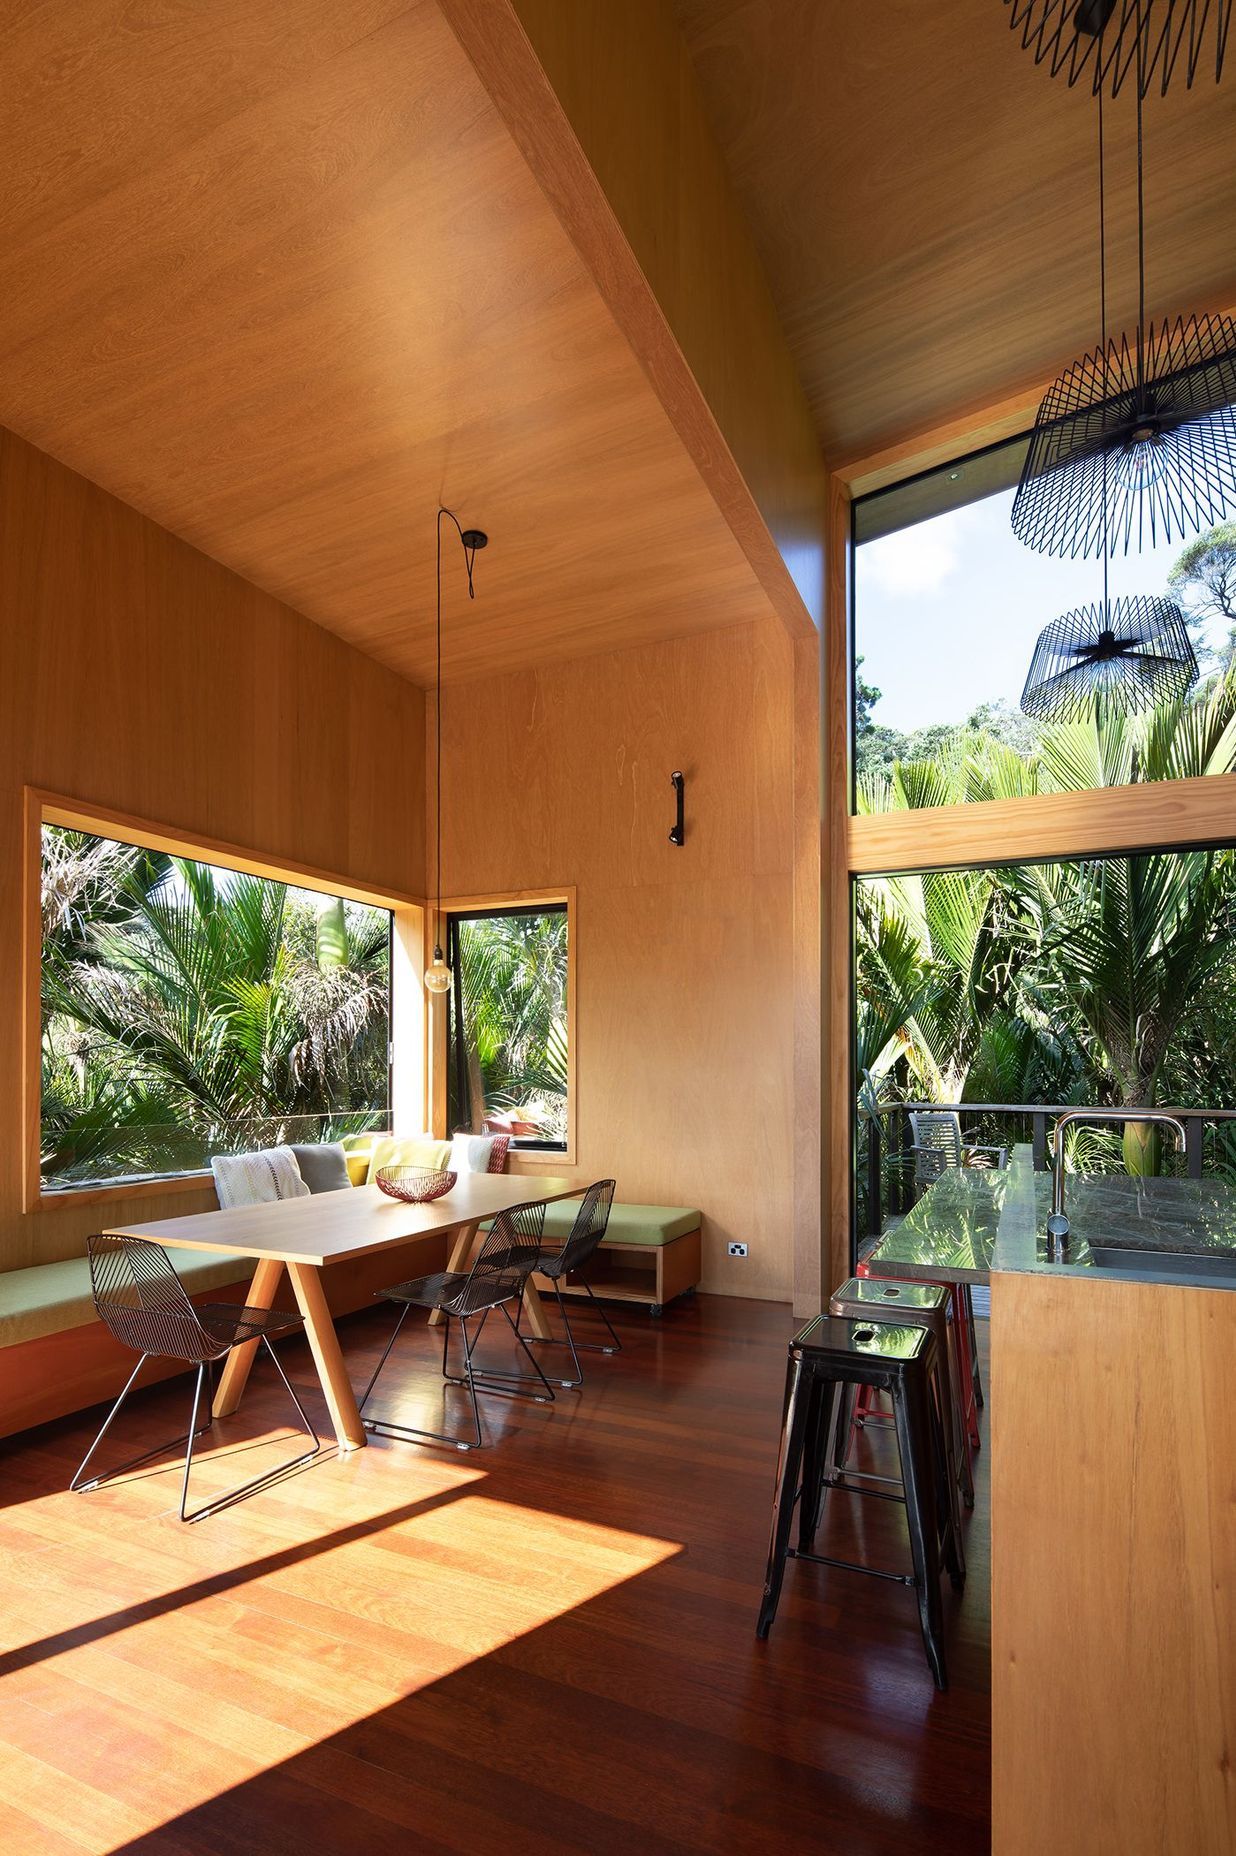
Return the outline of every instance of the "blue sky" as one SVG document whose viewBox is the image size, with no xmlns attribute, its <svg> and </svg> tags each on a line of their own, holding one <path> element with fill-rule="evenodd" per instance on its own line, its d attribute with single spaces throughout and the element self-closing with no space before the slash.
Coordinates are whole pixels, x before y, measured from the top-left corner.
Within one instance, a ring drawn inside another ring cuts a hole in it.
<svg viewBox="0 0 1236 1856">
<path fill-rule="evenodd" d="M 1102 600 L 1102 569 L 1099 560 L 1068 560 L 1034 553 L 1017 540 L 1010 527 L 1012 489 L 863 545 L 857 550 L 855 566 L 856 652 L 864 658 L 863 677 L 883 692 L 872 716 L 876 722 L 905 732 L 934 723 L 961 723 L 979 703 L 1003 699 L 1017 707 L 1037 635 L 1046 624 L 1066 611 Z M 1112 598 L 1137 592 L 1161 596 L 1172 564 L 1185 544 L 1178 542 L 1113 560 L 1108 573 Z"/>
</svg>

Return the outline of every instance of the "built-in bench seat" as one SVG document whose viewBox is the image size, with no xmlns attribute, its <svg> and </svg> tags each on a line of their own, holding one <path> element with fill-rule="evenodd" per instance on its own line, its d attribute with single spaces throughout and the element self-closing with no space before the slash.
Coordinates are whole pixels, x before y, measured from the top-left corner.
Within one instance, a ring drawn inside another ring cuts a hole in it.
<svg viewBox="0 0 1236 1856">
<path fill-rule="evenodd" d="M 96 1315 L 91 1295 L 88 1259 L 84 1256 L 0 1273 L 0 1436 L 5 1436 L 114 1398 L 135 1364 L 132 1352 L 122 1347 Z M 442 1268 L 445 1260 L 445 1239 L 436 1237 L 409 1240 L 408 1245 L 339 1263 L 324 1273 L 328 1306 L 336 1317 L 369 1305 L 376 1290 L 388 1282 Z M 193 1301 L 243 1301 L 253 1276 L 253 1261 L 197 1249 L 169 1248 L 168 1252 Z M 142 1385 L 186 1370 L 178 1361 L 150 1359 L 142 1371 Z M 277 1295 L 277 1306 L 295 1312 L 295 1299 L 286 1276 Z"/>
<path fill-rule="evenodd" d="M 133 1354 L 120 1346 L 95 1313 L 91 1295 L 88 1259 L 82 1256 L 0 1273 L 0 1437 L 115 1397 L 135 1362 Z M 188 1294 L 195 1300 L 241 1300 L 254 1271 L 251 1261 L 188 1248 L 174 1255 Z M 149 1360 L 143 1371 L 143 1384 L 186 1370 L 178 1362 Z"/>
<path fill-rule="evenodd" d="M 696 1288 L 702 1272 L 700 1213 L 691 1207 L 613 1203 L 605 1238 L 587 1273 L 594 1293 L 606 1299 L 638 1303 L 658 1315 L 666 1303 Z M 578 1211 L 580 1202 L 565 1200 L 547 1206 L 544 1228 L 547 1239 L 566 1240 Z M 584 1289 L 568 1276 L 561 1285 L 565 1293 L 584 1294 Z"/>
<path fill-rule="evenodd" d="M 77 1327 L 96 1319 L 92 1300 L 88 1259 L 83 1256 L 0 1273 L 0 1349 Z M 169 1253 L 190 1296 L 229 1285 L 252 1275 L 254 1262 L 202 1250 L 179 1249 Z"/>
</svg>

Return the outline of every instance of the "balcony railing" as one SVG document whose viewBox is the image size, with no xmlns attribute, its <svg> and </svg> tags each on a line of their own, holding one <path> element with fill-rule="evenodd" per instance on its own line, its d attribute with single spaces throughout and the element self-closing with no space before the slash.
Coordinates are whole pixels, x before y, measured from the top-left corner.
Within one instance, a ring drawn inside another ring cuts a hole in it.
<svg viewBox="0 0 1236 1856">
<path fill-rule="evenodd" d="M 350 1134 L 384 1131 L 390 1126 L 390 1109 L 383 1104 L 364 1108 L 343 1108 L 301 1113 L 270 1113 L 233 1119 L 186 1116 L 184 1122 L 88 1130 L 82 1138 L 82 1151 L 75 1151 L 70 1136 L 45 1127 L 40 1189 L 45 1194 L 105 1186 L 146 1185 L 155 1181 L 198 1175 L 209 1181 L 210 1155 L 252 1151 L 283 1143 L 333 1141 Z"/>
<path fill-rule="evenodd" d="M 866 1132 L 866 1235 L 880 1236 L 884 1229 L 886 1176 L 890 1213 L 909 1211 L 916 1188 L 911 1113 L 954 1113 L 962 1120 L 963 1132 L 991 1118 L 1001 1118 L 1006 1124 L 998 1136 L 1001 1144 L 1030 1141 L 1035 1170 L 1048 1172 L 1050 1131 L 1056 1117 L 1086 1105 L 971 1103 L 911 1102 L 882 1105 L 875 1113 L 860 1105 L 860 1121 Z M 1194 1180 L 1204 1177 L 1206 1125 L 1236 1121 L 1236 1109 L 1155 1107 L 1155 1112 L 1169 1114 L 1182 1122 L 1186 1131 L 1185 1174 Z M 985 1129 L 983 1140 L 993 1138 Z"/>
</svg>

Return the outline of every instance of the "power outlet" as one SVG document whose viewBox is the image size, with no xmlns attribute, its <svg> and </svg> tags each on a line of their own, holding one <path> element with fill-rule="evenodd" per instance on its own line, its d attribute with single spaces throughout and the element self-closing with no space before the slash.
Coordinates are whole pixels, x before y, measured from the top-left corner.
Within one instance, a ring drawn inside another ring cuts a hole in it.
<svg viewBox="0 0 1236 1856">
<path fill-rule="evenodd" d="M 728 1244 L 728 1253 L 730 1257 L 741 1258 L 745 1258 L 748 1253 L 748 1245 L 744 1242 L 739 1242 L 735 1241 Z"/>
</svg>

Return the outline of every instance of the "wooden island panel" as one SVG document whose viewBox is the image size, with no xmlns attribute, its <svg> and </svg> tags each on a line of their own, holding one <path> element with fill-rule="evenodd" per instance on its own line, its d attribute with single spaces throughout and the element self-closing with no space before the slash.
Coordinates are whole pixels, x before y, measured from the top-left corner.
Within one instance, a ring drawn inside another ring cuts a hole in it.
<svg viewBox="0 0 1236 1856">
<path fill-rule="evenodd" d="M 1230 1290 L 1003 1273 L 992 1278 L 992 1374 L 993 1856 L 1093 1856 L 1101 1850 L 1136 1856 L 1230 1856 L 1236 1842 L 1236 1297 Z"/>
</svg>

